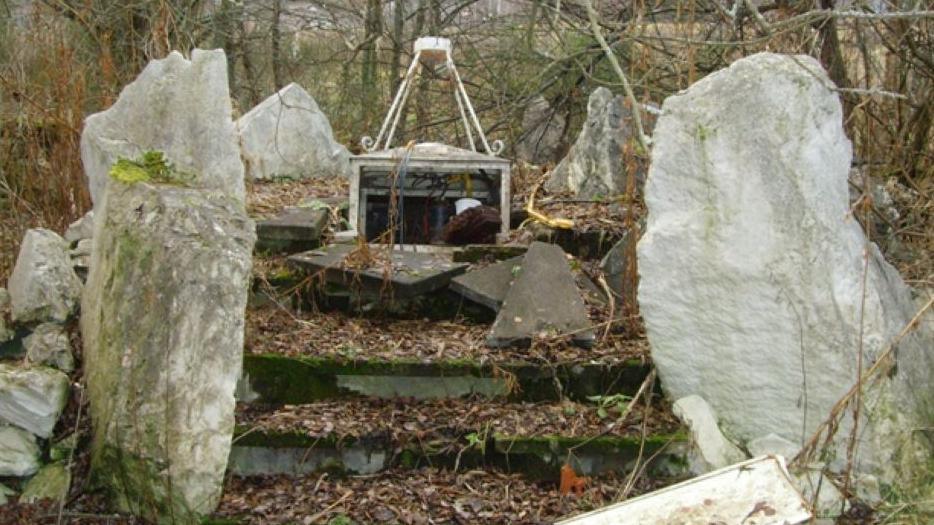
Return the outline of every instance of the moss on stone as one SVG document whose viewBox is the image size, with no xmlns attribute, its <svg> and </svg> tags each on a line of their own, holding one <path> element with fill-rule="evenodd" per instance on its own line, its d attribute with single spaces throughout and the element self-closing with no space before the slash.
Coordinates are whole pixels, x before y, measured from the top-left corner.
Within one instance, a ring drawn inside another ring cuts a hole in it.
<svg viewBox="0 0 934 525">
<path fill-rule="evenodd" d="M 194 176 L 176 169 L 171 165 L 160 151 L 146 151 L 137 161 L 120 157 L 110 170 L 108 175 L 113 179 L 128 184 L 133 184 L 141 182 L 152 182 L 185 186 L 193 181 Z"/>
</svg>

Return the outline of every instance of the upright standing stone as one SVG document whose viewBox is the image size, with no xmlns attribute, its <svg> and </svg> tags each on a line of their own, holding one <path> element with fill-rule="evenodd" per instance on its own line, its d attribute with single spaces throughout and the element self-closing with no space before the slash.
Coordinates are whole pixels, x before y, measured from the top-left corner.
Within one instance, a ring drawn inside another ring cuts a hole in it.
<svg viewBox="0 0 934 525">
<path fill-rule="evenodd" d="M 199 515 L 212 512 L 219 500 L 234 427 L 234 392 L 242 364 L 244 320 L 255 232 L 241 202 L 221 192 L 141 183 L 130 185 L 112 181 L 96 215 L 92 263 L 83 300 L 82 328 L 90 411 L 93 425 L 92 472 L 113 494 L 118 507 L 154 520 L 171 518 L 177 523 L 196 523 Z"/>
<path fill-rule="evenodd" d="M 299 84 L 293 83 L 286 86 L 241 117 L 237 122 L 247 174 L 251 179 L 269 179 L 275 177 L 303 178 L 314 177 L 348 177 L 350 172 L 349 151 L 342 145 L 335 141 L 330 123 L 313 98 Z"/>
<path fill-rule="evenodd" d="M 638 246 L 640 279 L 639 300 L 654 360 L 664 387 L 673 399 L 698 393 L 711 404 L 729 434 L 744 441 L 772 433 L 801 446 L 856 381 L 859 351 L 864 369 L 874 364 L 918 310 L 901 278 L 866 238 L 848 209 L 847 180 L 852 148 L 843 130 L 841 104 L 827 75 L 813 58 L 763 53 L 744 58 L 666 100 L 655 133 L 651 167 L 646 184 L 648 227 Z M 934 414 L 934 344 L 930 335 L 931 312 L 899 343 L 893 371 L 865 387 L 859 437 L 858 469 L 881 472 L 888 482 L 906 482 L 930 456 L 930 442 L 917 428 L 929 426 Z M 844 420 L 830 455 L 831 467 L 842 468 L 852 417 Z"/>
<path fill-rule="evenodd" d="M 607 88 L 599 87 L 589 97 L 587 118 L 577 140 L 572 146 L 568 154 L 551 173 L 545 187 L 552 191 L 567 189 L 584 198 L 608 197 L 626 192 L 629 167 L 623 152 L 625 146 L 634 140 L 630 114 L 623 96 L 614 96 Z M 636 178 L 642 179 L 643 173 L 639 172 L 637 164 Z"/>
<path fill-rule="evenodd" d="M 565 118 L 554 110 L 545 98 L 539 95 L 529 105 L 523 114 L 522 125 L 523 134 L 516 146 L 516 153 L 519 158 L 535 164 L 543 164 L 554 161 L 560 153 L 566 122 Z"/>
<path fill-rule="evenodd" d="M 81 155 L 95 208 L 99 206 L 111 167 L 121 157 L 135 160 L 148 150 L 161 151 L 175 168 L 196 175 L 194 186 L 222 190 L 242 201 L 245 197 L 244 170 L 240 157 L 237 132 L 232 116 L 232 108 L 228 85 L 227 62 L 223 51 L 194 49 L 189 62 L 176 50 L 163 59 L 151 61 L 134 82 L 126 86 L 113 106 L 86 119 L 81 139 Z"/>
<path fill-rule="evenodd" d="M 74 312 L 80 298 L 82 283 L 74 271 L 68 253 L 68 244 L 54 232 L 44 229 L 30 229 L 24 236 L 16 262 L 8 284 L 13 320 L 22 323 L 49 321 L 64 322 Z"/>
</svg>

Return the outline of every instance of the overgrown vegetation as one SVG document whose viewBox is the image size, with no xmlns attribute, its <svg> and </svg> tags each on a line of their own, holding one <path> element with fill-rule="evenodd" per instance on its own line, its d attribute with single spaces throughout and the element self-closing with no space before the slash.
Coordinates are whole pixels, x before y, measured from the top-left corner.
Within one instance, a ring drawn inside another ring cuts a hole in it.
<svg viewBox="0 0 934 525">
<path fill-rule="evenodd" d="M 8 279 L 24 230 L 38 225 L 61 231 L 91 206 L 80 155 L 80 135 L 85 115 L 108 107 L 150 59 L 161 58 L 174 49 L 223 48 L 228 56 L 230 86 L 236 113 L 242 113 L 289 82 L 299 82 L 312 93 L 330 119 L 339 140 L 355 148 L 360 136 L 375 133 L 409 59 L 414 38 L 432 33 L 452 38 L 460 73 L 490 137 L 513 145 L 523 138 L 522 114 L 534 99 L 544 96 L 554 114 L 564 116 L 563 147 L 573 142 L 586 109 L 587 95 L 600 85 L 622 94 L 621 79 L 595 35 L 584 0 L 396 0 L 220 1 L 197 0 L 0 0 L 0 286 Z M 914 287 L 934 287 L 934 12 L 922 2 L 902 0 L 884 1 L 743 2 L 730 0 L 590 1 L 599 13 L 597 26 L 633 89 L 630 101 L 648 116 L 670 95 L 741 57 L 760 51 L 806 54 L 819 58 L 836 84 L 845 107 L 846 129 L 854 144 L 853 190 L 864 194 L 854 214 Z M 403 116 L 397 144 L 413 140 L 464 144 L 447 70 L 427 70 Z M 139 159 L 118 161 L 114 173 L 121 180 L 173 180 L 169 160 L 152 151 Z M 925 494 L 893 494 L 884 511 L 896 521 L 921 523 Z M 521 165 L 516 171 L 514 195 L 526 195 L 541 171 Z M 624 153 L 628 170 L 644 169 L 648 152 L 635 145 Z M 625 410 L 624 399 L 595 399 L 608 412 Z M 254 193 L 250 205 L 262 211 L 265 202 Z M 877 188 L 884 187 L 893 202 L 887 203 Z M 639 201 L 634 188 L 625 201 Z M 609 195 L 604 207 L 621 198 Z"/>
<path fill-rule="evenodd" d="M 229 59 L 231 92 L 241 113 L 292 80 L 306 86 L 327 113 L 341 142 L 354 145 L 363 134 L 373 134 L 408 62 L 415 37 L 434 33 L 452 38 L 460 71 L 488 133 L 511 144 L 522 138 L 521 114 L 535 96 L 544 95 L 555 113 L 567 118 L 564 143 L 573 142 L 590 91 L 601 84 L 621 93 L 621 85 L 589 25 L 585 2 L 540 0 L 485 1 L 479 0 L 367 0 L 290 2 L 282 0 L 247 2 L 224 1 L 2 0 L 0 4 L 0 216 L 3 225 L 0 279 L 8 276 L 23 230 L 40 224 L 59 230 L 86 211 L 90 203 L 78 150 L 84 115 L 107 107 L 150 59 L 164 57 L 171 49 L 224 48 Z M 917 285 L 931 285 L 934 247 L 932 119 L 934 115 L 934 44 L 931 11 L 919 11 L 922 2 L 854 2 L 838 8 L 835 1 L 766 3 L 752 10 L 745 3 L 716 0 L 674 0 L 663 2 L 624 2 L 594 1 L 603 35 L 622 66 L 639 103 L 655 108 L 669 95 L 738 58 L 761 50 L 816 55 L 839 87 L 846 109 L 846 126 L 855 146 L 855 159 L 864 174 L 892 188 L 900 216 L 872 234 Z M 444 68 L 425 73 L 439 82 L 420 81 L 401 125 L 400 144 L 412 139 L 462 143 L 456 108 Z M 646 156 L 634 147 L 627 156 Z"/>
</svg>

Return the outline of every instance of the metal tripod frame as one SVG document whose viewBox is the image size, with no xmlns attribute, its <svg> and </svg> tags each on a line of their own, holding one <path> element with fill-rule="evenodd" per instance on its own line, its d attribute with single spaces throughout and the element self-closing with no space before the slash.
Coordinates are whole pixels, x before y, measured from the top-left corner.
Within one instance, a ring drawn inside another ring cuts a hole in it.
<svg viewBox="0 0 934 525">
<path fill-rule="evenodd" d="M 431 54 L 443 53 L 445 65 L 452 75 L 456 84 L 454 94 L 471 151 L 477 151 L 473 131 L 475 130 L 486 153 L 495 156 L 502 152 L 504 145 L 502 141 L 498 140 L 493 141 L 492 146 L 487 140 L 474 109 L 470 101 L 453 60 L 449 43 L 445 41 L 442 46 L 425 49 L 420 47 L 422 41 L 434 41 L 445 40 L 428 37 L 418 40 L 414 57 L 398 90 L 375 141 L 370 136 L 364 136 L 361 140 L 361 146 L 368 152 L 390 149 L 393 138 L 415 79 L 421 73 L 423 52 L 427 50 Z"/>
</svg>

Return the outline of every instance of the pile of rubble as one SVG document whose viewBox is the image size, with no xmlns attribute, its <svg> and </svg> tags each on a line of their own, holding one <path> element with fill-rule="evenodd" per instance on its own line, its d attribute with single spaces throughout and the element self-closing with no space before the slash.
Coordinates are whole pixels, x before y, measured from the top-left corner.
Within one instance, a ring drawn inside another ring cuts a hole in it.
<svg viewBox="0 0 934 525">
<path fill-rule="evenodd" d="M 69 252 L 70 244 L 54 232 L 41 228 L 26 232 L 7 290 L 0 288 L 0 356 L 6 361 L 0 364 L 0 477 L 23 478 L 18 485 L 20 502 L 29 503 L 44 499 L 62 500 L 67 496 L 71 480 L 70 464 L 71 452 L 77 444 L 74 434 L 55 440 L 56 427 L 71 393 L 71 374 L 78 368 L 69 337 L 82 291 L 82 283 L 75 271 L 76 262 Z M 17 491 L 0 484 L 0 504 Z M 7 325 L 6 314 L 10 315 L 11 325 Z"/>
</svg>

